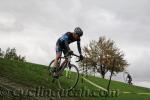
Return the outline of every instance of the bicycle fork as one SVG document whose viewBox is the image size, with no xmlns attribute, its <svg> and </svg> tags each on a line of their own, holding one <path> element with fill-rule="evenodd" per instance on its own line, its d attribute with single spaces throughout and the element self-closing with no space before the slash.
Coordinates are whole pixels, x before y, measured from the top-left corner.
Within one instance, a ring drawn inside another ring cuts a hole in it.
<svg viewBox="0 0 150 100">
<path fill-rule="evenodd" d="M 65 76 L 68 78 L 72 78 L 70 77 L 71 75 L 71 68 L 68 67 L 65 71 Z"/>
</svg>

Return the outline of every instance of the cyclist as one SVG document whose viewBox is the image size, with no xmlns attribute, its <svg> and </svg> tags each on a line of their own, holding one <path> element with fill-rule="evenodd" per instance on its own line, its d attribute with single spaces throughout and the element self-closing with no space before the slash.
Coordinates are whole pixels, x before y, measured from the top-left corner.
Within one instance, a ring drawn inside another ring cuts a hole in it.
<svg viewBox="0 0 150 100">
<path fill-rule="evenodd" d="M 52 75 L 57 77 L 58 76 L 57 74 L 57 70 L 59 66 L 58 61 L 60 60 L 62 53 L 62 51 L 64 55 L 71 54 L 73 54 L 73 51 L 70 49 L 69 44 L 76 41 L 77 43 L 78 53 L 79 51 L 80 56 L 80 60 L 84 59 L 83 58 L 80 45 L 80 38 L 83 34 L 83 32 L 81 28 L 80 27 L 76 27 L 74 30 L 74 32 L 68 32 L 66 33 L 61 37 L 57 40 L 56 47 L 56 56 L 52 69 L 52 73 L 55 75 Z"/>
<path fill-rule="evenodd" d="M 132 78 L 130 74 L 127 75 L 128 84 L 131 85 L 132 83 Z"/>
</svg>

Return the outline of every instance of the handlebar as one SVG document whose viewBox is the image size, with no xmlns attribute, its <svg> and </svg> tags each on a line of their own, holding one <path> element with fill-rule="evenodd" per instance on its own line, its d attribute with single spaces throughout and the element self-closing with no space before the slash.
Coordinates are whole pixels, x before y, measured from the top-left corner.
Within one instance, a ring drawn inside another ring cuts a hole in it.
<svg viewBox="0 0 150 100">
<path fill-rule="evenodd" d="M 81 57 L 77 55 L 73 53 L 74 54 L 70 54 L 79 58 Z"/>
<path fill-rule="evenodd" d="M 80 62 L 81 61 L 80 56 L 77 55 L 73 53 L 72 55 L 78 57 L 80 59 L 75 62 Z"/>
</svg>

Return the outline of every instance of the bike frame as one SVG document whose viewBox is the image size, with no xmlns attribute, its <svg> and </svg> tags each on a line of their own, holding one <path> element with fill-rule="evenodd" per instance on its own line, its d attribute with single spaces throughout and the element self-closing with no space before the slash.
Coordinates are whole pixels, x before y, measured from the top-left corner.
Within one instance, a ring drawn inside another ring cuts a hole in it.
<svg viewBox="0 0 150 100">
<path fill-rule="evenodd" d="M 71 60 L 71 56 L 67 56 L 69 57 L 61 57 L 62 60 L 62 58 L 65 59 L 64 61 L 60 66 L 61 69 L 60 70 L 58 73 L 59 75 L 63 72 L 66 67 L 69 67 Z"/>
<path fill-rule="evenodd" d="M 65 60 L 59 67 L 61 68 L 59 72 L 58 71 L 59 76 L 64 70 L 64 69 L 68 67 L 69 69 L 69 65 L 72 63 L 70 63 L 71 61 L 71 57 L 72 59 L 71 55 L 69 55 L 65 57 L 61 57 L 60 60 L 61 62 L 61 59 L 65 59 Z M 75 54 L 71 54 L 74 56 L 79 57 L 79 56 Z M 77 62 L 81 61 L 79 60 L 77 61 L 75 62 Z"/>
</svg>

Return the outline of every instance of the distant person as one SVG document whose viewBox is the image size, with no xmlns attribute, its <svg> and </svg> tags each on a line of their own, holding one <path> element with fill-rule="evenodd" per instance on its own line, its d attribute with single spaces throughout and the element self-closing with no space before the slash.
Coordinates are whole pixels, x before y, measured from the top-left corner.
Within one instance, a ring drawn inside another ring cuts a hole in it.
<svg viewBox="0 0 150 100">
<path fill-rule="evenodd" d="M 127 81 L 129 85 L 132 85 L 132 78 L 130 74 L 128 73 L 127 77 Z"/>
</svg>

